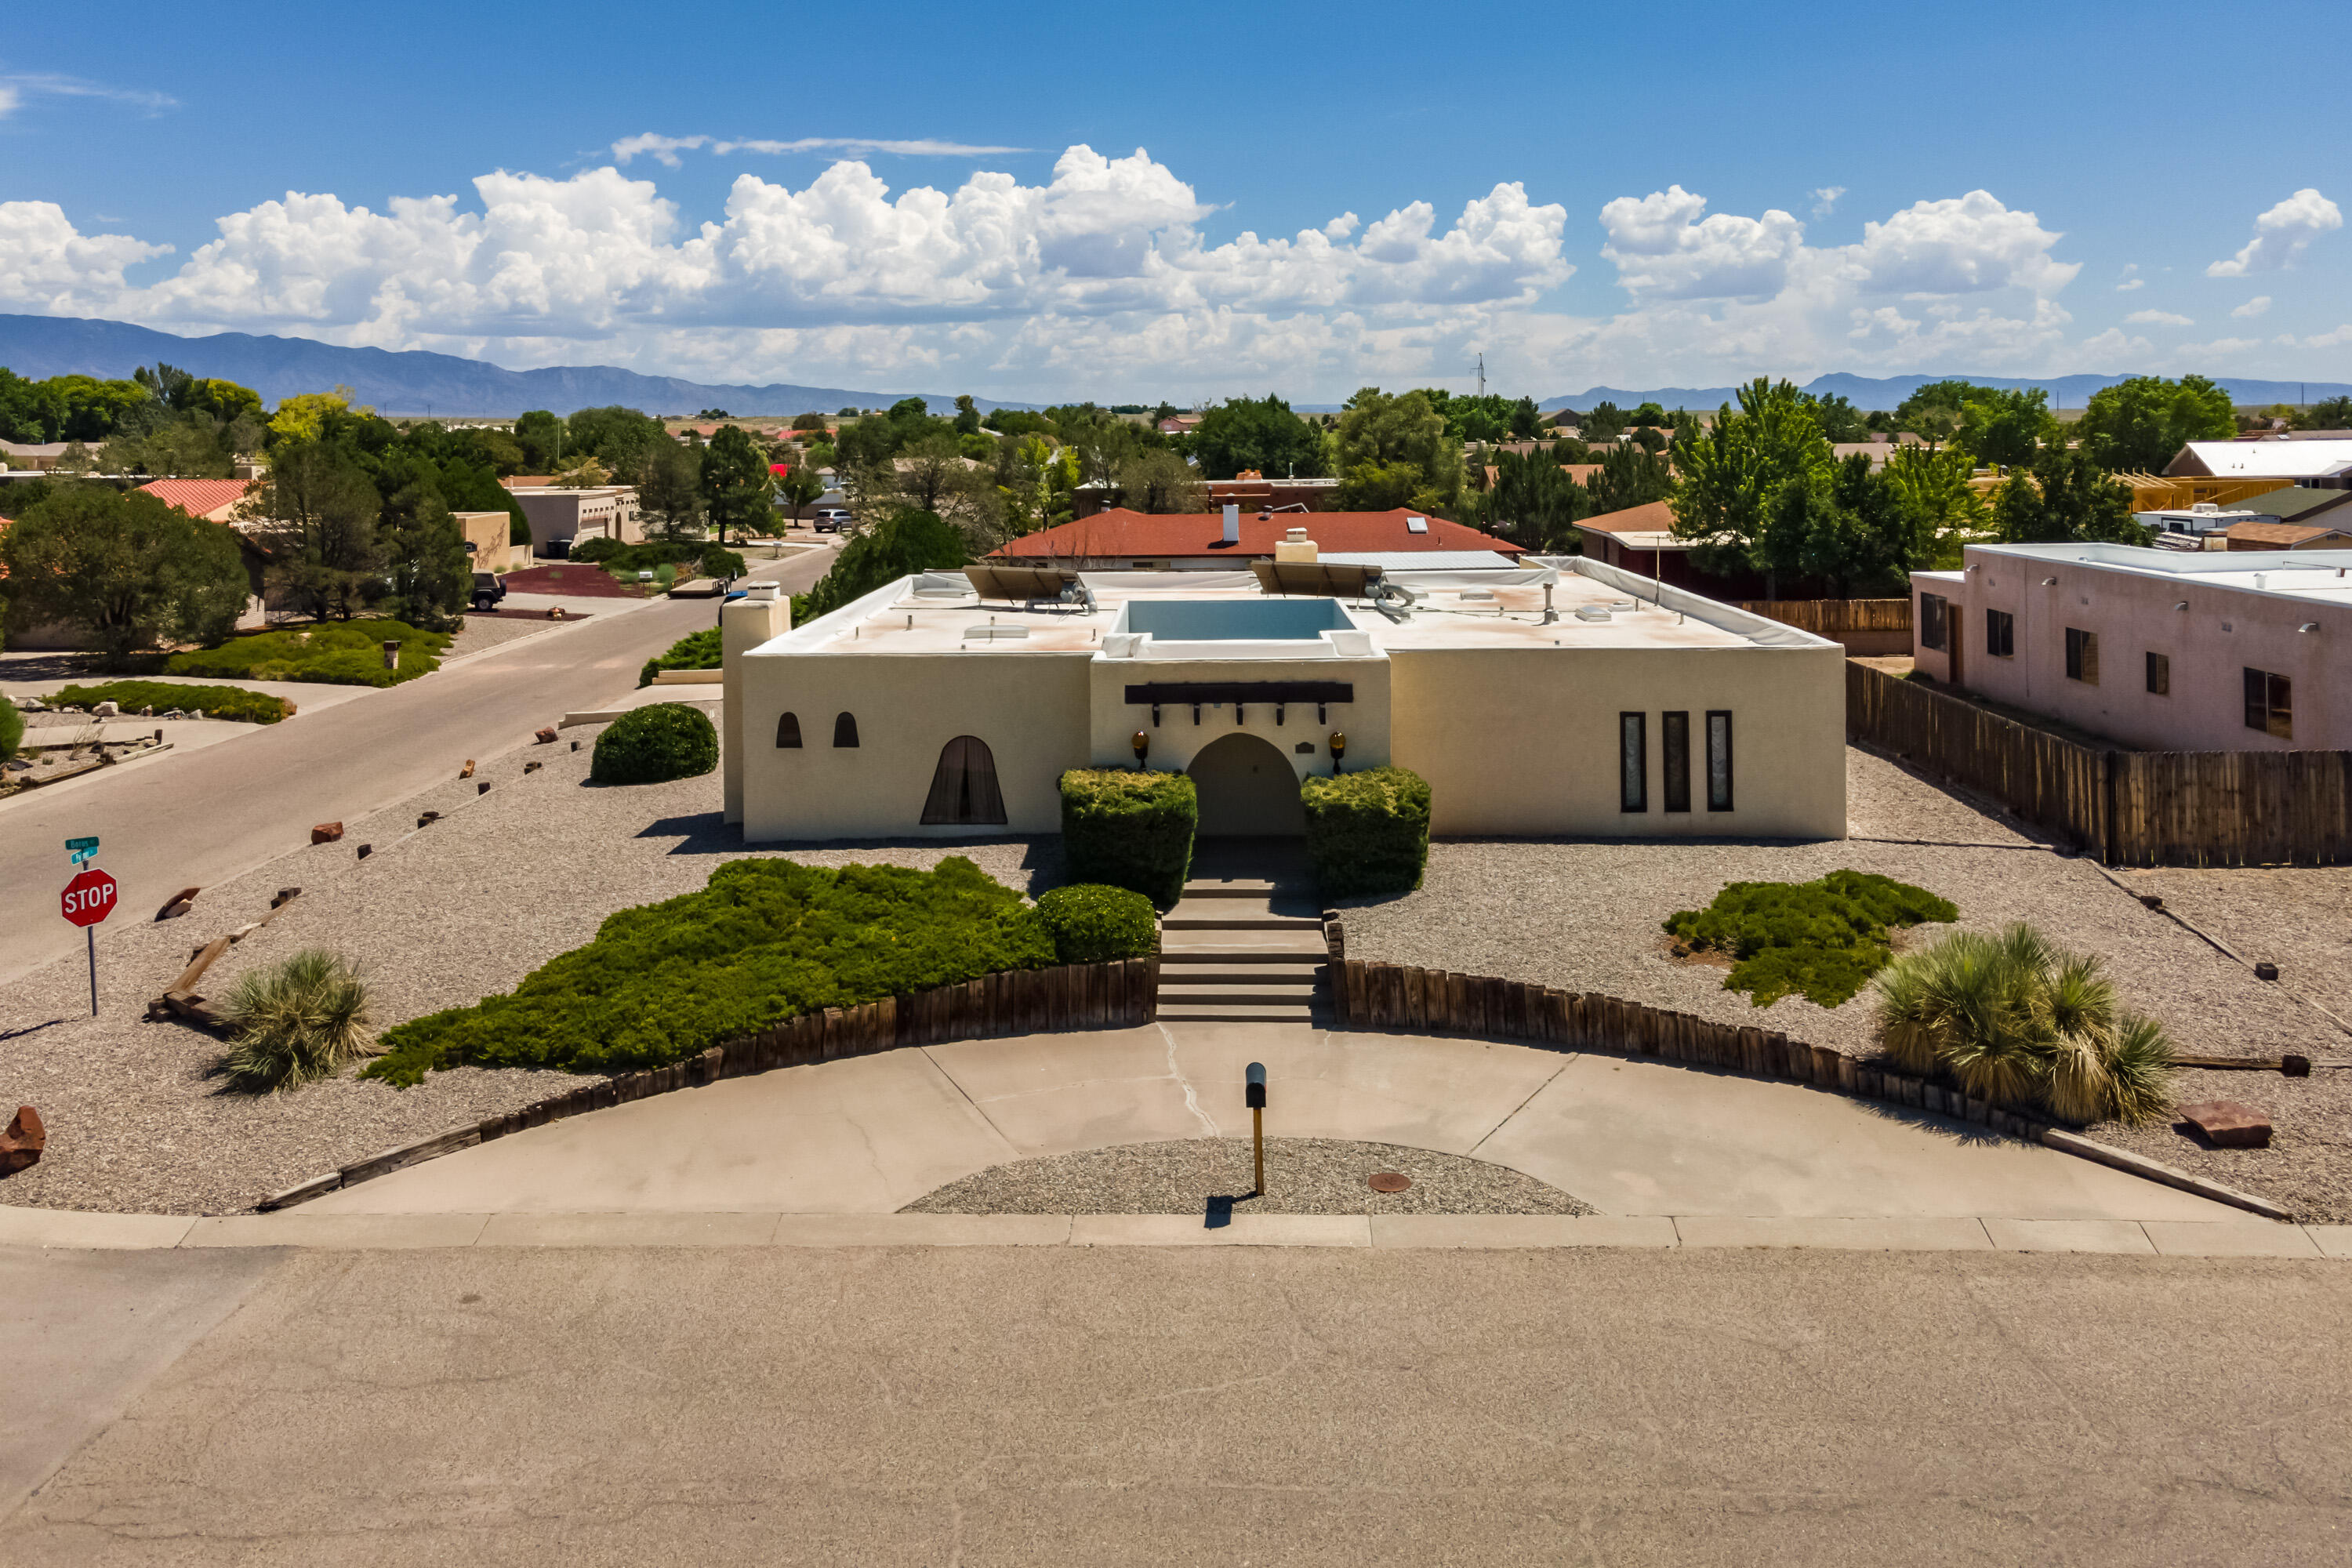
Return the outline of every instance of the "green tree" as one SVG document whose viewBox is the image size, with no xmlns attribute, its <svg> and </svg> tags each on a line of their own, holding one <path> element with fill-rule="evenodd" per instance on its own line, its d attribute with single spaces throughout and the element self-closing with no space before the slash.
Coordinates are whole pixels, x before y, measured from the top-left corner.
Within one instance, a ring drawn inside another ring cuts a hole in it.
<svg viewBox="0 0 2352 1568">
<path fill-rule="evenodd" d="M 1813 419 L 1811 405 L 1791 383 L 1758 379 L 1738 390 L 1739 413 L 1723 405 L 1710 428 L 1675 449 L 1679 475 L 1669 496 L 1675 535 L 1699 542 L 1691 554 L 1701 571 L 1722 574 L 1775 568 L 1755 558 L 1754 549 L 1779 509 L 1782 491 L 1792 485 L 1809 484 L 1830 464 L 1831 453 Z"/>
<path fill-rule="evenodd" d="M 1350 397 L 1335 433 L 1334 447 L 1343 481 L 1332 505 L 1342 510 L 1385 510 L 1361 503 L 1367 489 L 1392 489 L 1399 468 L 1413 468 L 1419 479 L 1409 500 L 1386 502 L 1387 506 L 1412 504 L 1439 510 L 1451 505 L 1460 494 L 1464 479 L 1461 444 L 1447 433 L 1444 419 L 1424 390 L 1393 395 L 1368 386 Z"/>
<path fill-rule="evenodd" d="M 2187 375 L 2176 382 L 2155 376 L 2135 377 L 2093 394 L 2073 432 L 2085 451 L 2110 472 L 2161 472 L 2188 441 L 2229 439 L 2237 431 L 2229 393 L 2202 375 Z"/>
<path fill-rule="evenodd" d="M 1666 457 L 1634 445 L 1620 443 L 1608 448 L 1601 458 L 1600 471 L 1588 477 L 1585 487 L 1591 500 L 1591 515 L 1602 515 L 1668 499 L 1674 485 L 1674 469 Z"/>
<path fill-rule="evenodd" d="M 722 546 L 727 543 L 730 526 L 743 531 L 766 523 L 773 510 L 771 500 L 772 475 L 766 456 L 741 428 L 729 425 L 715 435 L 702 458 L 699 484 L 703 502 Z"/>
<path fill-rule="evenodd" d="M 1209 510 L 1209 493 L 1199 474 L 1173 451 L 1160 448 L 1138 451 L 1119 463 L 1113 475 L 1125 507 L 1145 513 L 1195 513 Z"/>
<path fill-rule="evenodd" d="M 820 413 L 811 412 L 796 416 L 790 427 L 796 432 L 813 432 L 821 436 L 830 428 L 826 416 Z"/>
<path fill-rule="evenodd" d="M 36 382 L 0 366 L 0 439 L 36 444 L 59 439 L 68 416 L 68 407 L 62 390 L 50 382 Z"/>
<path fill-rule="evenodd" d="M 373 600 L 383 561 L 378 537 L 383 499 L 352 448 L 339 442 L 310 441 L 284 444 L 275 453 L 268 479 L 242 503 L 267 559 L 268 579 L 313 620 L 348 619 Z"/>
<path fill-rule="evenodd" d="M 594 457 L 613 475 L 629 481 L 641 473 L 658 446 L 676 444 L 659 422 L 634 409 L 613 405 L 579 410 L 564 421 L 563 465 L 568 467 L 580 458 Z"/>
<path fill-rule="evenodd" d="M 1626 416 L 1613 402 L 1604 400 L 1594 405 L 1577 423 L 1580 437 L 1589 443 L 1613 441 L 1628 426 Z"/>
<path fill-rule="evenodd" d="M 420 456 L 409 454 L 401 466 L 407 470 L 407 480 L 383 504 L 378 547 L 390 589 L 389 608 L 395 618 L 424 630 L 449 630 L 462 614 L 471 585 L 471 562 L 465 550 L 464 533 L 440 491 L 437 472 Z"/>
<path fill-rule="evenodd" d="M 1889 456 L 1882 476 L 1918 537 L 1928 542 L 1923 563 L 1938 566 L 1958 563 L 1964 537 L 1983 528 L 1983 504 L 1969 482 L 1974 462 L 1969 454 L 1957 448 L 1935 449 L 1906 444 L 1896 447 Z"/>
<path fill-rule="evenodd" d="M 2053 443 L 2063 438 L 2059 425 L 2048 409 L 2046 389 L 2005 389 L 1977 387 L 1969 389 L 1954 441 L 1981 463 L 2004 468 L 2032 463 L 2045 443 Z"/>
<path fill-rule="evenodd" d="M 102 484 L 63 485 L 24 510 L 0 538 L 0 564 L 5 567 L 10 623 L 17 627 L 62 623 L 87 633 L 114 666 L 132 651 L 167 641 L 213 642 L 228 636 L 247 602 L 247 580 L 234 530 L 195 519 L 144 491 L 119 492 Z"/>
<path fill-rule="evenodd" d="M 805 510 L 821 499 L 825 489 L 824 482 L 806 462 L 793 465 L 777 482 L 776 499 L 787 508 L 792 521 L 795 524 L 802 521 Z"/>
<path fill-rule="evenodd" d="M 2339 395 L 2312 405 L 2293 416 L 2293 425 L 2299 429 L 2320 430 L 2337 430 L 2352 428 L 2352 395 Z"/>
<path fill-rule="evenodd" d="M 1589 491 L 1568 476 L 1559 463 L 1540 451 L 1523 457 L 1506 451 L 1495 457 L 1496 479 L 1486 504 L 1487 523 L 1526 548 L 1551 552 L 1566 550 L 1577 538 L 1575 524 L 1594 510 Z"/>
<path fill-rule="evenodd" d="M 899 578 L 919 572 L 952 570 L 970 563 L 964 539 L 957 530 L 937 515 L 913 509 L 899 509 L 853 538 L 828 572 L 795 606 L 795 621 L 803 623 L 848 604 Z"/>
<path fill-rule="evenodd" d="M 1869 426 L 1864 415 L 1843 395 L 1831 394 L 1816 397 L 1806 394 L 1816 423 L 1825 438 L 1833 443 L 1859 442 L 1869 439 Z"/>
<path fill-rule="evenodd" d="M 1191 437 L 1191 452 L 1205 479 L 1229 479 L 1244 470 L 1255 470 L 1270 478 L 1320 477 L 1326 473 L 1320 435 L 1298 417 L 1282 397 L 1270 394 L 1263 399 L 1234 398 L 1205 411 Z"/>
<path fill-rule="evenodd" d="M 638 502 L 663 537 L 674 542 L 699 535 L 703 525 L 703 500 L 699 485 L 705 449 L 671 442 L 651 452 L 638 485 Z"/>
<path fill-rule="evenodd" d="M 513 435 L 533 473 L 551 473 L 555 469 L 564 453 L 566 434 L 563 421 L 548 410 L 536 410 L 524 413 L 515 423 Z"/>
<path fill-rule="evenodd" d="M 2151 535 L 2134 517 L 2132 493 L 2084 449 L 2055 447 L 2042 452 L 2030 468 L 2014 469 L 2000 487 L 1992 510 L 1993 528 L 2003 542 L 2109 542 L 2146 545 Z"/>
<path fill-rule="evenodd" d="M 956 412 L 953 422 L 954 428 L 960 436 L 979 434 L 981 427 L 981 419 L 974 398 L 968 395 L 960 395 L 955 398 Z"/>
<path fill-rule="evenodd" d="M 1865 455 L 1856 454 L 1785 487 L 1752 552 L 1757 563 L 1769 572 L 1827 581 L 1837 597 L 1850 597 L 1856 590 L 1891 593 L 1906 583 L 1909 572 L 1926 562 L 1933 547 L 1933 537 Z"/>
</svg>

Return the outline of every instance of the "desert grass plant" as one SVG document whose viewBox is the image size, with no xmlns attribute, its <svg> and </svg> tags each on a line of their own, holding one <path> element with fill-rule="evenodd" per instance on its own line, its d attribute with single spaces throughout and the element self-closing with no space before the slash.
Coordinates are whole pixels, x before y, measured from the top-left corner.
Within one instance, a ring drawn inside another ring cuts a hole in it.
<svg viewBox="0 0 2352 1568">
<path fill-rule="evenodd" d="M 247 973 L 235 985 L 222 1011 L 234 1030 L 222 1067 L 236 1087 L 252 1091 L 284 1091 L 335 1075 L 355 1061 L 374 1053 L 367 984 L 349 961 L 327 950 L 301 950 L 281 963 Z"/>
<path fill-rule="evenodd" d="M 1900 1066 L 1921 1075 L 1947 1073 L 1971 1096 L 2007 1105 L 2038 1104 L 2061 1120 L 2083 1124 L 2109 1118 L 2137 1125 L 2161 1118 L 2172 1105 L 2171 1045 L 2158 1023 L 2125 1010 L 2096 957 L 2058 950 L 2030 927 L 2018 923 L 1995 935 L 1958 931 L 1918 952 L 1895 959 L 1876 980 L 1881 1044 Z"/>
</svg>

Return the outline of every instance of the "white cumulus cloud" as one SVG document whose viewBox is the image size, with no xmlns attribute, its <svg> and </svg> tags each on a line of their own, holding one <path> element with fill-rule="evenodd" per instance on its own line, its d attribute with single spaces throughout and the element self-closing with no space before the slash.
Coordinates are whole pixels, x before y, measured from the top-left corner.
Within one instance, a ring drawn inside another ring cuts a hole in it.
<svg viewBox="0 0 2352 1568">
<path fill-rule="evenodd" d="M 844 137 L 815 137 L 790 140 L 716 138 L 706 135 L 674 137 L 647 132 L 623 138 L 610 144 L 616 163 L 625 165 L 638 155 L 650 155 L 668 168 L 681 167 L 678 153 L 707 148 L 718 156 L 747 152 L 773 155 L 821 151 L 841 153 L 855 156 L 876 153 L 914 156 L 984 156 L 1024 153 L 1031 149 L 1013 146 L 969 143 L 936 139 L 879 139 Z"/>
<path fill-rule="evenodd" d="M 1829 216 L 1833 210 L 1837 203 L 1846 193 L 1846 187 L 1840 185 L 1830 185 L 1814 189 L 1811 194 L 1814 198 L 1812 209 L 1813 215 L 1818 217 Z"/>
<path fill-rule="evenodd" d="M 2127 324 L 2164 325 L 2179 327 L 2194 325 L 2193 319 L 2175 313 L 2151 309 L 2133 312 L 2123 318 Z"/>
<path fill-rule="evenodd" d="M 2242 277 L 2295 266 L 2316 237 L 2342 227 L 2344 219 L 2337 205 L 2308 186 L 2273 205 L 2256 219 L 2254 237 L 2231 258 L 2210 264 L 2206 270 L 2209 277 Z"/>
<path fill-rule="evenodd" d="M 1639 297 L 1673 300 L 1767 296 L 1778 292 L 1787 281 L 1790 262 L 1802 245 L 1803 225 L 1787 212 L 1769 208 L 1759 219 L 1723 214 L 1704 216 L 1707 199 L 1675 185 L 1643 197 L 1619 197 L 1602 206 L 1600 219 L 1608 237 L 1601 254 L 1618 267 L 1620 283 Z"/>
<path fill-rule="evenodd" d="M 2266 312 L 2273 301 L 2270 296 L 2254 296 L 2231 311 L 2233 317 L 2246 319 L 2257 318 Z"/>
</svg>

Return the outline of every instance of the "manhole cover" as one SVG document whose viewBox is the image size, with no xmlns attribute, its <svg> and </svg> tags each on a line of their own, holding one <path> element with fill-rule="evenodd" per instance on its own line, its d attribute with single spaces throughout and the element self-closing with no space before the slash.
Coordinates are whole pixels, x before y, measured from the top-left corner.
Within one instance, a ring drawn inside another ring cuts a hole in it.
<svg viewBox="0 0 2352 1568">
<path fill-rule="evenodd" d="M 1368 1184 L 1374 1191 L 1385 1194 L 1398 1193 L 1406 1190 L 1412 1184 L 1412 1179 L 1403 1173 L 1392 1172 L 1381 1172 L 1371 1174 L 1368 1179 Z"/>
</svg>

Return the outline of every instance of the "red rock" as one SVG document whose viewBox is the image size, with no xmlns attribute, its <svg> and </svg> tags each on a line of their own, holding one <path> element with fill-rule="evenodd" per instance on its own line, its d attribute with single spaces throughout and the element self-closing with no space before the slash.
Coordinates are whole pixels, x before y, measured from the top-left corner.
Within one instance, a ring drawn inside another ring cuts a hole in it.
<svg viewBox="0 0 2352 1568">
<path fill-rule="evenodd" d="M 343 835 L 343 824 L 336 822 L 315 825 L 310 830 L 312 845 L 340 840 Z"/>
<path fill-rule="evenodd" d="M 35 1107 L 21 1104 L 4 1132 L 0 1132 L 0 1173 L 13 1173 L 38 1162 L 46 1146 L 46 1130 Z"/>
<path fill-rule="evenodd" d="M 553 743 L 558 738 L 558 732 L 555 727 L 544 727 L 536 731 L 535 738 L 538 743 Z"/>
<path fill-rule="evenodd" d="M 2218 1100 L 2180 1106 L 2179 1115 L 2199 1130 L 2217 1148 L 2258 1148 L 2269 1146 L 2273 1128 L 2266 1116 L 2235 1101 Z"/>
</svg>

